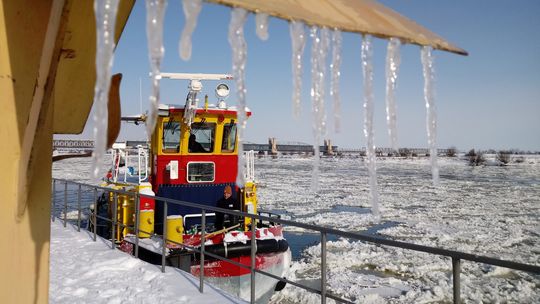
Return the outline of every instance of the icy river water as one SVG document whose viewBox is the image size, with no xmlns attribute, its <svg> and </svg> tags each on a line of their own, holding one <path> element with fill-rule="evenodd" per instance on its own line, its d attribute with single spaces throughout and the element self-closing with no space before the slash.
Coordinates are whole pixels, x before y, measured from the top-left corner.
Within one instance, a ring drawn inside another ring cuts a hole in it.
<svg viewBox="0 0 540 304">
<path fill-rule="evenodd" d="M 276 212 L 286 219 L 350 231 L 362 231 L 379 236 L 412 243 L 454 250 L 540 266 L 540 156 L 525 156 L 524 161 L 503 166 L 470 167 L 464 159 L 440 157 L 440 187 L 433 187 L 429 158 L 378 158 L 377 165 L 381 222 L 376 223 L 370 213 L 368 176 L 364 161 L 359 157 L 322 158 L 320 164 L 319 190 L 314 194 L 310 189 L 312 178 L 312 159 L 298 156 L 283 156 L 276 158 L 256 158 L 255 163 L 256 177 L 258 181 L 259 209 Z M 452 303 L 452 275 L 451 260 L 444 257 L 340 238 L 329 235 L 327 244 L 328 290 L 358 303 Z M 526 273 L 487 265 L 463 261 L 461 276 L 461 297 L 465 303 L 540 303 L 540 277 Z M 293 251 L 293 263 L 288 278 L 316 287 L 320 284 L 320 240 L 318 234 L 293 227 L 286 227 L 286 235 Z M 89 182 L 90 160 L 71 159 L 54 163 L 53 177 Z M 273 297 L 272 303 L 320 303 L 320 297 L 290 285 Z"/>
</svg>

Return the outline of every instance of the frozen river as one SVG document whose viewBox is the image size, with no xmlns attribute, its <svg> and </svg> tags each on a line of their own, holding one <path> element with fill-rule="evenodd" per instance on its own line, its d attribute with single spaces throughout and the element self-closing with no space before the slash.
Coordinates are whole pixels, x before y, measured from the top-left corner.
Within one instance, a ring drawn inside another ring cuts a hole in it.
<svg viewBox="0 0 540 304">
<path fill-rule="evenodd" d="M 365 231 L 401 241 L 456 250 L 540 266 L 540 158 L 528 157 L 523 163 L 500 166 L 471 167 L 463 160 L 456 158 L 440 158 L 441 184 L 437 189 L 431 186 L 431 172 L 428 158 L 414 158 L 410 159 L 378 158 L 378 179 L 380 195 L 381 223 L 375 224 L 369 212 L 368 179 L 364 163 L 358 158 L 324 158 L 321 163 L 320 188 L 316 193 L 310 192 L 311 174 L 311 158 L 273 158 L 257 159 L 256 166 L 261 183 L 259 190 L 261 205 L 266 209 L 277 211 L 296 221 L 328 226 L 350 231 Z M 415 302 L 452 302 L 451 259 L 404 250 L 339 239 L 328 243 L 328 272 L 329 289 L 357 301 L 410 303 Z M 463 261 L 461 278 L 462 296 L 466 302 L 503 302 L 536 303 L 540 302 L 540 277 Z M 320 245 L 306 248 L 293 266 L 293 277 L 318 284 L 320 252 Z M 274 302 L 310 302 L 318 299 L 289 286 Z"/>
<path fill-rule="evenodd" d="M 332 227 L 349 231 L 365 231 L 396 240 L 461 251 L 540 266 L 540 157 L 527 155 L 524 162 L 501 166 L 488 166 L 472 167 L 459 158 L 440 158 L 441 186 L 436 188 L 431 185 L 431 172 L 428 158 L 379 158 L 377 165 L 380 198 L 381 223 L 374 223 L 370 213 L 367 172 L 362 158 L 322 158 L 320 166 L 320 187 L 316 194 L 310 190 L 312 159 L 299 157 L 257 158 L 255 163 L 260 209 L 280 213 L 285 218 L 301 222 Z M 452 302 L 451 259 L 400 249 L 375 245 L 329 236 L 327 266 L 328 290 L 357 302 L 388 303 L 405 303 Z M 521 272 L 463 261 L 461 276 L 461 296 L 466 303 L 506 302 L 523 303 L 540 303 L 540 277 Z M 286 227 L 294 258 L 289 278 L 317 286 L 320 275 L 320 248 L 318 236 L 292 227 Z M 89 161 L 72 159 L 54 163 L 53 177 L 87 181 Z M 318 297 L 295 287 L 288 286 L 273 298 L 274 303 L 308 303 L 319 301 Z"/>
</svg>

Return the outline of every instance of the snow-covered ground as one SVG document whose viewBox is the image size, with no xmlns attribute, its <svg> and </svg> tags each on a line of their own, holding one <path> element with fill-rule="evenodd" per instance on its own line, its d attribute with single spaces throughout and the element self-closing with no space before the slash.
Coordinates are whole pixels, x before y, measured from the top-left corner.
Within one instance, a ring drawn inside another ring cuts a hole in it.
<svg viewBox="0 0 540 304">
<path fill-rule="evenodd" d="M 320 188 L 316 193 L 310 192 L 312 159 L 296 156 L 275 158 L 259 158 L 255 159 L 256 175 L 260 183 L 258 192 L 261 209 L 278 212 L 288 219 L 350 231 L 366 231 L 397 240 L 461 251 L 540 266 L 540 157 L 526 155 L 524 163 L 512 163 L 507 166 L 491 166 L 496 162 L 488 160 L 488 166 L 472 167 L 459 158 L 440 158 L 441 187 L 431 187 L 431 172 L 428 158 L 379 158 L 377 164 L 381 217 L 381 223 L 375 224 L 369 212 L 368 183 L 365 165 L 361 158 L 325 158 L 321 160 Z M 328 290 L 355 302 L 402 303 L 452 302 L 451 260 L 447 258 L 329 236 L 327 263 Z M 468 303 L 540 303 L 540 277 L 517 271 L 462 261 L 461 290 L 462 299 Z M 318 236 L 294 227 L 286 227 L 295 259 L 288 278 L 316 287 L 320 284 L 320 247 Z M 54 163 L 52 176 L 88 182 L 88 174 L 89 160 L 73 159 Z M 308 303 L 319 301 L 318 297 L 303 290 L 289 286 L 273 297 L 273 303 Z"/>
<path fill-rule="evenodd" d="M 51 224 L 51 237 L 50 280 L 49 303 L 56 303 L 198 303 L 236 303 L 243 302 L 210 285 L 205 285 L 204 294 L 199 293 L 198 287 L 199 279 L 178 269 L 167 267 L 165 273 L 161 272 L 160 266 L 152 265 L 144 262 L 118 250 L 111 250 L 111 245 L 109 241 L 98 239 L 95 243 L 91 234 L 84 230 L 77 232 L 76 228 L 68 224 L 65 229 L 59 219 Z"/>
</svg>

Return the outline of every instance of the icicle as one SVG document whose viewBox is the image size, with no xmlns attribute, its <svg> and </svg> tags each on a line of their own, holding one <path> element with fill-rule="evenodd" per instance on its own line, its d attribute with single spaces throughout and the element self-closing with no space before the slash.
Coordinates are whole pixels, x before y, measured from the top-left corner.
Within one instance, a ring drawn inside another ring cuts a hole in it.
<svg viewBox="0 0 540 304">
<path fill-rule="evenodd" d="M 229 26 L 228 39 L 232 49 L 233 75 L 236 81 L 238 121 L 238 167 L 236 185 L 242 187 L 245 183 L 245 178 L 244 174 L 245 166 L 245 159 L 242 146 L 244 132 L 246 124 L 246 93 L 247 91 L 245 87 L 245 70 L 247 55 L 247 47 L 244 35 L 243 27 L 246 20 L 248 12 L 244 9 L 238 8 L 234 8 L 231 13 L 231 18 Z"/>
<path fill-rule="evenodd" d="M 374 133 L 373 126 L 374 100 L 373 91 L 373 65 L 372 60 L 373 54 L 371 36 L 365 35 L 362 41 L 362 61 L 363 81 L 364 101 L 363 105 L 364 111 L 364 133 L 366 141 L 366 154 L 370 188 L 370 198 L 372 206 L 372 213 L 377 221 L 380 218 L 378 196 L 375 156 Z"/>
<path fill-rule="evenodd" d="M 319 187 L 318 183 L 320 152 L 320 147 L 321 137 L 325 135 L 326 129 L 326 119 L 324 109 L 324 99 L 325 95 L 324 84 L 324 77 L 326 73 L 326 57 L 329 44 L 329 32 L 327 28 L 323 28 L 319 30 L 316 26 L 311 27 L 312 49 L 311 67 L 312 81 L 311 95 L 312 105 L 313 124 L 314 144 L 314 158 L 312 186 L 312 191 L 317 192 Z"/>
<path fill-rule="evenodd" d="M 108 96 L 110 85 L 112 64 L 114 59 L 113 54 L 115 43 L 114 38 L 116 17 L 119 0 L 95 0 L 94 4 L 94 8 L 96 20 L 96 34 L 97 38 L 96 51 L 96 80 L 94 92 L 94 103 L 95 107 L 93 117 L 94 126 L 93 131 L 95 144 L 92 156 L 92 177 L 97 180 L 101 175 L 100 169 L 103 164 L 107 141 L 108 119 Z"/>
<path fill-rule="evenodd" d="M 152 91 L 150 98 L 150 111 L 146 123 L 147 133 L 149 141 L 154 130 L 157 119 L 158 104 L 160 99 L 159 96 L 160 65 L 164 54 L 163 39 L 163 23 L 167 0 L 146 0 L 146 8 L 147 12 L 146 25 L 149 54 L 151 69 Z"/>
<path fill-rule="evenodd" d="M 197 24 L 198 16 L 202 8 L 202 0 L 183 0 L 183 10 L 185 18 L 185 23 L 184 28 L 182 32 L 179 44 L 179 48 L 180 58 L 185 61 L 189 60 L 191 56 L 192 48 L 192 39 L 191 41 L 192 34 Z"/>
<path fill-rule="evenodd" d="M 335 29 L 332 33 L 332 62 L 330 66 L 331 68 L 331 85 L 330 94 L 333 100 L 334 122 L 335 131 L 340 133 L 341 109 L 341 105 L 339 91 L 340 72 L 341 60 L 341 52 L 342 40 L 341 31 Z"/>
<path fill-rule="evenodd" d="M 269 15 L 265 13 L 257 13 L 255 17 L 256 23 L 256 33 L 260 40 L 266 41 L 269 37 L 268 32 L 268 27 Z"/>
<path fill-rule="evenodd" d="M 302 76 L 302 59 L 306 40 L 305 33 L 305 27 L 303 22 L 295 21 L 291 21 L 289 25 L 291 39 L 292 49 L 292 60 L 293 88 L 293 94 L 292 98 L 293 102 L 293 112 L 295 117 L 299 118 L 301 110 L 301 98 Z"/>
<path fill-rule="evenodd" d="M 395 96 L 395 92 L 400 63 L 400 47 L 401 43 L 399 39 L 395 38 L 391 38 L 388 43 L 387 49 L 386 68 L 386 116 L 388 128 L 388 133 L 390 138 L 392 150 L 396 153 L 398 152 L 397 137 L 396 109 Z"/>
<path fill-rule="evenodd" d="M 421 52 L 421 59 L 423 67 L 424 83 L 424 97 L 426 104 L 427 115 L 426 118 L 426 123 L 431 164 L 433 185 L 438 187 L 439 183 L 439 170 L 437 162 L 437 140 L 436 136 L 437 126 L 437 120 L 435 102 L 435 95 L 434 84 L 435 80 L 434 75 L 435 75 L 434 68 L 434 59 L 432 55 L 432 48 L 428 46 L 423 46 Z"/>
<path fill-rule="evenodd" d="M 318 87 L 319 83 L 318 79 L 320 75 L 320 69 L 318 59 L 318 54 L 320 51 L 320 38 L 318 35 L 318 29 L 316 26 L 312 26 L 310 32 L 310 36 L 312 40 L 311 65 L 311 74 L 312 80 L 311 97 L 313 121 L 314 149 L 314 158 L 311 187 L 313 192 L 317 192 L 319 188 L 318 182 L 319 170 L 319 162 L 320 154 L 319 147 L 320 135 L 317 130 L 316 123 L 317 119 L 320 114 L 318 107 L 318 93 L 319 95 Z"/>
</svg>

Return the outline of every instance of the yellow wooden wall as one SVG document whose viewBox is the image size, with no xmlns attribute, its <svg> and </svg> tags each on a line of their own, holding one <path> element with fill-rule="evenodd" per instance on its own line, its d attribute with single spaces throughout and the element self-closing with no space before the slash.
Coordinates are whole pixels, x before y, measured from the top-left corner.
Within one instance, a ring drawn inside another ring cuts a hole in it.
<svg viewBox="0 0 540 304">
<path fill-rule="evenodd" d="M 53 127 L 64 133 L 79 133 L 86 122 L 93 98 L 94 73 L 75 68 L 91 67 L 95 59 L 95 48 L 90 52 L 76 52 L 86 48 L 89 38 L 82 39 L 77 35 L 88 35 L 95 38 L 95 26 L 89 22 L 93 17 L 93 0 L 0 0 L 0 137 L 2 141 L 0 149 L 0 303 L 48 303 L 51 185 L 52 149 Z M 117 40 L 120 35 L 135 0 L 122 0 L 117 18 Z M 70 92 L 86 87 L 77 99 L 73 99 Z M 67 46 L 70 50 L 70 57 L 65 54 Z M 76 105 L 68 108 L 67 103 Z"/>
</svg>

